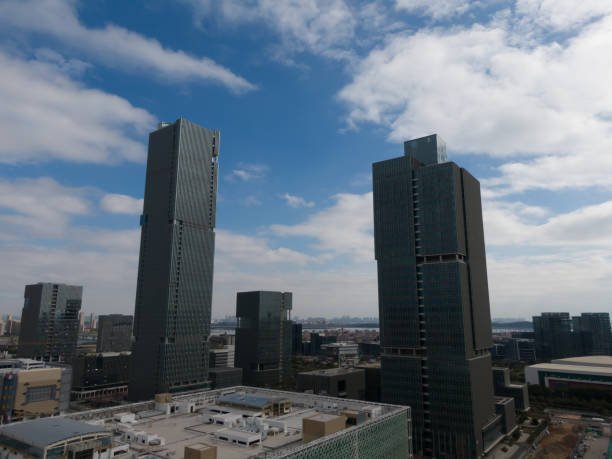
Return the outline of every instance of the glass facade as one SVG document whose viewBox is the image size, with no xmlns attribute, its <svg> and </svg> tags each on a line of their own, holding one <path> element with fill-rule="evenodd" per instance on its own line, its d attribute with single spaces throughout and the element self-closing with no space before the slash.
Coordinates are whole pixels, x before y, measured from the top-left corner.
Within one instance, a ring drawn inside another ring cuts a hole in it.
<svg viewBox="0 0 612 459">
<path fill-rule="evenodd" d="M 134 337 L 133 360 L 128 397 L 133 400 L 151 399 L 156 393 L 182 391 L 206 387 L 208 383 L 208 343 L 212 296 L 218 156 L 219 152 L 219 132 L 203 128 L 184 119 L 179 119 L 175 123 L 164 125 L 150 134 L 143 216 L 141 220 L 141 245 L 134 320 Z"/>
<path fill-rule="evenodd" d="M 25 286 L 24 300 L 17 357 L 44 360 L 48 362 L 71 362 L 76 350 L 79 328 L 79 313 L 82 301 L 82 287 L 62 284 L 40 283 Z"/>
<path fill-rule="evenodd" d="M 405 142 L 405 156 L 376 163 L 373 167 L 375 253 L 377 258 L 382 358 L 381 362 L 382 402 L 411 406 L 413 447 L 416 454 L 427 457 L 472 458 L 482 454 L 491 440 L 482 430 L 497 419 L 494 405 L 491 360 L 488 350 L 492 344 L 482 216 L 479 183 L 467 171 L 446 160 L 446 145 L 437 135 Z"/>
<path fill-rule="evenodd" d="M 235 367 L 243 369 L 243 384 L 262 387 L 275 387 L 282 383 L 291 373 L 292 329 L 292 322 L 290 318 L 290 311 L 292 307 L 292 293 L 287 292 L 254 291 L 252 292 L 238 292 L 237 297 L 236 315 L 238 319 L 238 325 L 236 329 L 235 356 Z"/>
</svg>

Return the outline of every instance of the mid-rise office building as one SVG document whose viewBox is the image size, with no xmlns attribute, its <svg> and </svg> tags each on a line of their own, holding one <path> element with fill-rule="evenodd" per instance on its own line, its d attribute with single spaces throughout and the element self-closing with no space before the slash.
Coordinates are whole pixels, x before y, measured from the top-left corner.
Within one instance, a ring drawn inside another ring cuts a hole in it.
<svg viewBox="0 0 612 459">
<path fill-rule="evenodd" d="M 82 302 L 82 287 L 63 284 L 45 283 L 40 283 L 25 286 L 24 305 L 22 314 L 17 357 L 37 359 L 52 362 L 70 362 L 75 354 L 79 330 L 79 314 Z"/>
<path fill-rule="evenodd" d="M 127 395 L 128 391 L 128 383 L 130 374 L 131 352 L 105 352 L 80 355 L 73 359 L 72 368 L 72 396 L 74 400 L 119 399 Z"/>
<path fill-rule="evenodd" d="M 247 385 L 266 387 L 273 387 L 282 383 L 291 373 L 292 323 L 290 319 L 290 312 L 292 308 L 292 292 L 252 291 L 237 293 L 236 315 L 239 321 L 236 330 L 235 367 L 243 368 L 243 383 Z"/>
<path fill-rule="evenodd" d="M 90 330 L 94 330 L 97 329 L 97 322 L 96 317 L 94 312 L 92 312 L 90 313 L 89 324 L 89 328 Z"/>
<path fill-rule="evenodd" d="M 96 352 L 100 353 L 105 352 L 122 352 L 131 350 L 132 340 L 132 333 L 133 317 L 130 315 L 112 314 L 110 315 L 102 315 L 98 317 L 98 328 Z"/>
<path fill-rule="evenodd" d="M 228 346 L 230 345 L 219 348 L 211 349 L 210 351 L 209 368 L 230 367 L 234 367 L 235 357 L 235 346 Z"/>
<path fill-rule="evenodd" d="M 217 175 L 219 148 L 219 131 L 206 129 L 181 118 L 174 123 L 160 123 L 159 129 L 150 134 L 143 213 L 141 217 L 141 243 L 134 318 L 134 339 L 132 371 L 128 396 L 133 400 L 151 399 L 156 393 L 176 392 L 208 387 L 208 337 L 210 333 L 217 184 Z"/>
<path fill-rule="evenodd" d="M 579 316 L 572 317 L 573 327 L 573 333 L 577 335 L 582 350 L 581 355 L 610 355 L 612 351 L 612 334 L 609 313 L 583 313 Z"/>
<path fill-rule="evenodd" d="M 545 312 L 538 316 L 533 316 L 533 324 L 535 336 L 536 354 L 539 359 L 549 359 L 569 357 L 580 355 L 582 350 L 579 347 L 579 342 L 572 333 L 572 321 L 569 313 L 563 312 Z"/>
<path fill-rule="evenodd" d="M 447 160 L 445 143 L 436 134 L 405 142 L 403 157 L 373 163 L 374 232 L 378 280 L 383 402 L 411 406 L 413 415 L 413 438 L 415 455 L 442 458 L 478 458 L 499 439 L 505 429 L 503 415 L 495 412 L 490 349 L 492 345 L 489 299 L 479 182 L 464 169 Z"/>
<path fill-rule="evenodd" d="M 359 400 L 365 400 L 365 371 L 362 369 L 350 368 L 333 368 L 329 369 L 317 370 L 299 373 L 296 380 L 297 386 L 297 390 L 301 392 L 310 391 L 315 394 Z"/>
</svg>

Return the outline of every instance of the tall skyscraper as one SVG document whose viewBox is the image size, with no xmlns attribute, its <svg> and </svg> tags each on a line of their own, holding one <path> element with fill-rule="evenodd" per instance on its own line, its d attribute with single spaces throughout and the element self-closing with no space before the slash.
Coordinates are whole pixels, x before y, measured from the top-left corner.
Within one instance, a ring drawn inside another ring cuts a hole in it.
<svg viewBox="0 0 612 459">
<path fill-rule="evenodd" d="M 572 320 L 568 312 L 545 312 L 538 316 L 533 316 L 533 324 L 535 337 L 536 351 L 536 355 L 538 359 L 552 359 L 570 357 L 580 355 L 581 353 L 579 336 L 572 334 Z"/>
<path fill-rule="evenodd" d="M 22 315 L 17 356 L 42 360 L 49 362 L 71 362 L 76 350 L 79 328 L 79 312 L 81 308 L 83 287 L 63 284 L 42 283 L 25 286 L 24 305 Z"/>
<path fill-rule="evenodd" d="M 292 325 L 290 318 L 290 312 L 292 308 L 292 292 L 253 291 L 251 292 L 239 292 L 237 296 L 236 315 L 238 319 L 238 324 L 236 329 L 235 366 L 243 369 L 243 384 L 264 387 L 273 387 L 282 383 L 291 373 Z"/>
<path fill-rule="evenodd" d="M 403 157 L 373 163 L 374 232 L 378 277 L 381 354 L 382 400 L 412 407 L 414 452 L 420 456 L 443 458 L 476 458 L 501 435 L 501 418 L 495 413 L 490 349 L 492 345 L 490 312 L 479 182 L 464 169 L 447 160 L 445 143 L 437 134 L 405 142 Z"/>
<path fill-rule="evenodd" d="M 573 333 L 578 336 L 582 350 L 581 354 L 586 355 L 610 355 L 612 350 L 612 334 L 609 313 L 583 313 L 579 316 L 572 317 L 573 327 Z"/>
<path fill-rule="evenodd" d="M 100 315 L 98 318 L 98 328 L 96 352 L 119 352 L 131 350 L 131 343 L 133 319 L 132 315 L 113 314 L 108 315 Z"/>
<path fill-rule="evenodd" d="M 206 387 L 208 383 L 208 339 L 210 328 L 212 290 L 219 141 L 219 131 L 206 129 L 182 118 L 173 123 L 160 123 L 159 129 L 150 134 L 147 165 L 144 208 L 141 218 L 141 244 L 134 319 L 134 345 L 129 394 L 131 400 L 151 399 L 156 393 L 182 391 Z"/>
<path fill-rule="evenodd" d="M 94 330 L 97 328 L 97 323 L 94 311 L 90 313 L 89 324 L 89 329 Z"/>
</svg>

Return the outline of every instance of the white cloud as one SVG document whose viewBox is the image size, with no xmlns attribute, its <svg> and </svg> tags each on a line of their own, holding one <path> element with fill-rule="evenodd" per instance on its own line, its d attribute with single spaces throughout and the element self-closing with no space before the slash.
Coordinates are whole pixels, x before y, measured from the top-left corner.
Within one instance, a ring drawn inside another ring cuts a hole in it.
<svg viewBox="0 0 612 459">
<path fill-rule="evenodd" d="M 373 245 L 373 238 L 372 193 L 356 194 L 343 193 L 333 196 L 335 201 L 333 205 L 308 217 L 304 222 L 294 225 L 288 225 L 274 224 L 270 228 L 274 234 L 281 236 L 303 236 L 315 239 L 314 249 L 337 255 L 348 255 L 355 261 L 372 261 L 374 252 Z"/>
<path fill-rule="evenodd" d="M 544 27 L 563 31 L 580 26 L 591 21 L 612 13 L 612 3 L 605 0 L 582 0 L 578 2 L 574 0 L 516 0 L 515 11 L 534 26 Z"/>
<path fill-rule="evenodd" d="M 100 201 L 100 207 L 107 212 L 115 213 L 136 215 L 142 213 L 143 205 L 144 200 L 121 194 L 105 194 Z"/>
<path fill-rule="evenodd" d="M 88 189 L 68 187 L 62 185 L 50 178 L 44 178 L 30 179 L 0 180 L 0 221 L 5 229 L 12 230 L 13 239 L 19 239 L 25 235 L 49 237 L 62 236 L 68 228 L 70 219 L 74 216 L 91 214 L 92 204 L 87 197 Z"/>
<path fill-rule="evenodd" d="M 612 62 L 600 56 L 612 55 L 612 14 L 600 18 L 579 30 L 562 44 L 554 42 L 521 44 L 512 29 L 495 24 L 485 26 L 477 24 L 469 28 L 423 29 L 413 34 L 396 34 L 389 37 L 385 45 L 370 52 L 357 66 L 352 81 L 340 91 L 338 97 L 349 109 L 348 123 L 353 126 L 363 122 L 374 123 L 389 127 L 391 141 L 399 141 L 437 132 L 448 141 L 451 150 L 467 154 L 478 153 L 504 158 L 514 155 L 514 161 L 500 167 L 501 176 L 494 183 L 501 193 L 537 188 L 612 186 L 612 160 L 608 153 L 612 148 L 612 121 L 609 108 L 612 104 L 612 94 L 608 89 L 612 76 Z"/>
<path fill-rule="evenodd" d="M 137 136 L 143 134 L 154 125 L 154 117 L 145 110 L 134 107 L 126 99 L 98 90 L 85 88 L 79 83 L 71 79 L 55 64 L 35 60 L 27 61 L 12 57 L 0 51 L 0 99 L 2 103 L 0 110 L 0 136 L 3 140 L 0 144 L 0 163 L 15 163 L 58 159 L 82 162 L 110 163 L 122 160 L 143 161 L 145 149 Z"/>
<path fill-rule="evenodd" d="M 344 0 L 291 0 L 279 2 L 274 0 L 257 0 L 249 2 L 234 0 L 215 2 L 208 0 L 182 0 L 191 6 L 199 19 L 213 14 L 227 22 L 237 24 L 252 22 L 263 22 L 280 35 L 281 43 L 273 51 L 277 58 L 287 63 L 296 63 L 289 57 L 293 53 L 307 51 L 333 58 L 346 58 L 352 56 L 348 49 L 355 35 L 356 21 L 355 14 Z"/>
<path fill-rule="evenodd" d="M 421 13 L 425 15 L 430 16 L 434 19 L 441 19 L 463 14 L 470 9 L 474 2 L 467 0 L 396 0 L 396 8 L 413 13 Z"/>
<path fill-rule="evenodd" d="M 234 181 L 235 179 L 239 179 L 243 181 L 249 181 L 256 180 L 264 178 L 269 169 L 267 165 L 263 164 L 255 164 L 239 163 L 237 169 L 232 170 L 231 174 L 226 175 L 226 179 L 229 181 Z"/>
<path fill-rule="evenodd" d="M 79 22 L 73 2 L 68 0 L 46 0 L 42 1 L 22 0 L 6 0 L 0 4 L 0 23 L 7 27 L 43 34 L 58 40 L 68 47 L 79 50 L 90 58 L 114 68 L 142 73 L 169 81 L 206 81 L 220 84 L 235 92 L 240 93 L 255 89 L 253 84 L 210 59 L 205 57 L 196 57 L 179 50 L 177 51 L 165 48 L 156 40 L 114 25 L 108 25 L 100 29 L 87 28 Z"/>
<path fill-rule="evenodd" d="M 295 208 L 306 207 L 314 207 L 315 203 L 311 201 L 307 201 L 302 197 L 290 195 L 289 193 L 286 193 L 280 197 L 286 200 L 287 204 L 291 207 Z"/>
</svg>

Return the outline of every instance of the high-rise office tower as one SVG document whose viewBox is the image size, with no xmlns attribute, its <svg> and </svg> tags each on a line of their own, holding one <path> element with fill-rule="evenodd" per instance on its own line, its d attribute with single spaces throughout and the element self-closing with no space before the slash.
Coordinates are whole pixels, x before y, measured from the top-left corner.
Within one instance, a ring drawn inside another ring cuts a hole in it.
<svg viewBox="0 0 612 459">
<path fill-rule="evenodd" d="M 113 314 L 108 315 L 100 315 L 98 318 L 98 328 L 96 352 L 119 352 L 131 350 L 131 343 L 133 319 L 132 315 Z"/>
<path fill-rule="evenodd" d="M 500 435 L 500 416 L 495 414 L 490 348 L 492 344 L 489 299 L 479 182 L 464 169 L 447 160 L 445 143 L 437 134 L 405 142 L 403 157 L 373 163 L 374 232 L 378 277 L 381 354 L 382 400 L 412 407 L 414 452 L 421 456 L 443 458 L 476 458 Z"/>
<path fill-rule="evenodd" d="M 609 313 L 583 313 L 579 316 L 572 317 L 573 327 L 573 333 L 578 336 L 582 350 L 581 354 L 588 355 L 610 355 L 612 350 L 612 334 Z"/>
<path fill-rule="evenodd" d="M 296 355 L 298 354 L 302 354 L 302 323 L 292 323 L 292 354 Z"/>
<path fill-rule="evenodd" d="M 79 314 L 79 332 L 83 332 L 85 328 L 85 315 L 84 311 L 80 311 Z"/>
<path fill-rule="evenodd" d="M 536 350 L 536 355 L 538 359 L 552 359 L 576 356 L 581 354 L 581 345 L 577 336 L 572 333 L 572 321 L 569 313 L 563 312 L 545 312 L 538 316 L 533 316 L 533 322 Z"/>
<path fill-rule="evenodd" d="M 97 323 L 94 311 L 90 313 L 89 324 L 89 329 L 94 330 L 97 328 Z"/>
<path fill-rule="evenodd" d="M 250 292 L 238 292 L 237 297 L 236 314 L 238 321 L 236 330 L 235 353 L 235 367 L 243 369 L 243 383 L 247 385 L 265 387 L 273 387 L 282 383 L 291 374 L 292 324 L 290 317 L 290 312 L 292 308 L 292 292 L 252 291 Z"/>
<path fill-rule="evenodd" d="M 182 391 L 206 387 L 209 355 L 207 342 L 210 330 L 212 290 L 219 141 L 219 131 L 206 129 L 182 118 L 171 124 L 160 123 L 159 129 L 150 134 L 149 141 L 144 206 L 141 222 L 141 244 L 134 319 L 134 344 L 129 396 L 131 400 L 151 399 L 156 393 Z"/>
<path fill-rule="evenodd" d="M 42 360 L 49 362 L 71 362 L 76 350 L 79 328 L 79 312 L 81 308 L 83 287 L 63 284 L 45 283 L 26 285 L 24 295 L 24 305 L 22 315 L 17 356 Z"/>
</svg>

